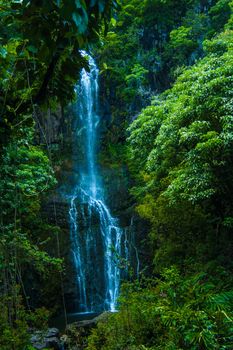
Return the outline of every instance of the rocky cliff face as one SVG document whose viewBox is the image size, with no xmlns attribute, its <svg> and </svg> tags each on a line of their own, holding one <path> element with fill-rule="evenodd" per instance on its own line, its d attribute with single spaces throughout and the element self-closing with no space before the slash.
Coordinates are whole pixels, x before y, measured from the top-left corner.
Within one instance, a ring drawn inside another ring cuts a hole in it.
<svg viewBox="0 0 233 350">
<path fill-rule="evenodd" d="M 60 256 L 64 258 L 65 268 L 65 273 L 63 277 L 65 298 L 67 310 L 71 312 L 75 308 L 77 292 L 76 294 L 75 270 L 72 262 L 71 251 L 69 212 L 70 201 L 69 196 L 73 186 L 74 176 L 74 160 L 72 156 L 72 113 L 68 112 L 64 113 L 60 108 L 56 113 L 48 113 L 40 123 L 42 124 L 48 139 L 55 171 L 58 182 L 57 188 L 44 200 L 42 208 L 42 213 L 44 217 L 49 223 L 60 227 L 59 241 L 60 251 Z M 113 166 L 110 161 L 105 161 L 100 168 L 101 175 L 104 183 L 105 193 L 105 200 L 113 216 L 119 219 L 119 223 L 125 234 L 125 240 L 129 240 L 128 252 L 131 258 L 131 264 L 137 273 L 139 269 L 139 259 L 142 252 L 139 244 L 145 231 L 145 227 L 136 216 L 133 209 L 133 201 L 129 193 L 129 189 L 131 185 L 130 177 L 126 165 L 120 164 Z M 58 256 L 57 243 L 55 238 L 48 244 L 48 251 L 55 256 Z M 101 137 L 101 142 L 105 142 L 106 124 L 111 125 L 111 121 L 103 119 L 103 125 Z M 84 222 L 78 222 L 79 231 L 81 236 L 85 236 L 86 227 Z M 42 142 L 44 135 L 39 131 L 39 140 Z M 93 227 L 99 224 L 97 221 L 92 223 Z M 122 276 L 127 276 L 124 270 Z M 55 125 L 50 126 L 53 120 Z"/>
</svg>

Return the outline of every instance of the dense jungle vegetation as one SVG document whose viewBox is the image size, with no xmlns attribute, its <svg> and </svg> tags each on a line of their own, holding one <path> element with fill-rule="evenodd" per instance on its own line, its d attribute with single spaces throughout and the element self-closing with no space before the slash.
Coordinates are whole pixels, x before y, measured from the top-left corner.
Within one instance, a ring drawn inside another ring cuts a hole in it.
<svg viewBox="0 0 233 350">
<path fill-rule="evenodd" d="M 111 114 L 111 120 L 101 149 L 103 162 L 127 164 L 133 184 L 130 190 L 137 214 L 148 223 L 150 228 L 143 245 L 149 256 L 138 279 L 134 280 L 134 273 L 122 287 L 118 312 L 111 315 L 93 330 L 85 347 L 89 350 L 130 350 L 233 349 L 233 107 L 233 2 L 228 0 L 124 0 L 119 3 L 109 0 L 78 1 L 70 0 L 57 1 L 35 0 L 0 0 L 0 114 L 0 350 L 33 350 L 29 340 L 28 327 L 45 328 L 50 313 L 45 302 L 38 308 L 32 307 L 26 291 L 27 273 L 39 280 L 45 296 L 54 280 L 62 281 L 64 266 L 60 253 L 59 241 L 60 227 L 46 223 L 42 218 L 40 208 L 43 197 L 57 182 L 54 170 L 53 155 L 45 140 L 41 145 L 36 142 L 36 134 L 41 127 L 37 111 L 64 107 L 76 97 L 74 88 L 80 68 L 89 66 L 86 59 L 79 53 L 78 49 L 89 49 L 95 55 L 100 68 L 101 97 Z M 57 240 L 56 255 L 52 255 L 45 249 L 46 243 L 53 235 Z"/>
<path fill-rule="evenodd" d="M 57 279 L 62 278 L 63 266 L 59 250 L 59 227 L 49 225 L 41 216 L 40 207 L 42 197 L 56 182 L 52 164 L 51 154 L 45 138 L 41 144 L 37 144 L 35 132 L 41 129 L 41 122 L 38 118 L 37 109 L 57 108 L 58 104 L 65 105 L 74 98 L 74 87 L 81 67 L 88 65 L 78 50 L 97 40 L 100 31 L 116 6 L 115 2 L 102 0 L 89 3 L 70 0 L 60 1 L 16 1 L 1 0 L 0 5 L 0 62 L 1 66 L 0 75 L 0 169 L 0 225 L 1 229 L 0 248 L 0 350 L 32 349 L 28 329 L 32 327 L 45 328 L 49 313 L 44 307 L 34 310 L 28 297 L 25 281 L 30 285 L 33 280 L 32 275 L 41 282 L 32 289 L 37 296 L 37 288 L 50 290 Z M 57 236 L 57 247 L 56 257 L 50 256 L 45 248 L 46 243 L 53 235 Z M 49 297 L 45 294 L 44 301 Z"/>
</svg>

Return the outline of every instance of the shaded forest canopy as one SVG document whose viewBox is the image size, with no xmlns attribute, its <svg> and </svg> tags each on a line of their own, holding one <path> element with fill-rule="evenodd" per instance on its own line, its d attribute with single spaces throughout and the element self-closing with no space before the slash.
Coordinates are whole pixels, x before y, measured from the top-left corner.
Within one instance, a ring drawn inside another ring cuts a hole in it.
<svg viewBox="0 0 233 350">
<path fill-rule="evenodd" d="M 39 0 L 8 1 L 0 0 L 0 7 L 0 189 L 0 350 L 32 350 L 28 328 L 46 328 L 49 314 L 58 310 L 62 303 L 62 290 L 58 305 L 51 310 L 45 300 L 50 298 L 49 288 L 60 285 L 65 271 L 58 244 L 55 255 L 46 250 L 46 244 L 52 236 L 59 242 L 60 228 L 44 221 L 41 214 L 41 201 L 57 183 L 53 150 L 43 141 L 43 145 L 36 142 L 36 131 L 41 127 L 37 111 L 65 107 L 76 97 L 74 87 L 82 67 L 88 68 L 88 61 L 80 54 L 79 49 L 90 50 L 100 66 L 101 100 L 111 117 L 101 148 L 100 161 L 112 165 L 123 163 L 128 167 L 132 185 L 130 191 L 136 214 L 148 223 L 148 234 L 144 237 L 142 246 L 146 253 L 143 269 L 136 281 L 134 271 L 122 288 L 118 313 L 109 316 L 107 322 L 100 322 L 87 341 L 86 348 L 90 350 L 128 350 L 233 349 L 233 341 L 233 152 L 233 2 L 229 0 L 124 0 L 120 3 L 113 1 L 45 1 Z M 44 298 L 37 303 L 42 307 L 36 309 L 31 304 L 25 289 L 27 270 L 42 286 Z"/>
</svg>

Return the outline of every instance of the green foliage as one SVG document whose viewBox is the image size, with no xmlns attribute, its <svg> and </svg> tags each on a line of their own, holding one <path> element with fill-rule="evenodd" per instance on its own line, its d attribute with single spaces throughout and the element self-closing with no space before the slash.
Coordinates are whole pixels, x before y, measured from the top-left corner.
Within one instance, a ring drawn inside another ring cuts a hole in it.
<svg viewBox="0 0 233 350">
<path fill-rule="evenodd" d="M 141 169 L 141 174 L 137 175 L 138 185 L 133 191 L 140 201 L 138 208 L 140 214 L 151 221 L 152 225 L 151 237 L 159 247 L 156 252 L 155 259 L 157 269 L 164 264 L 168 265 L 176 260 L 179 255 L 181 261 L 191 254 L 200 259 L 214 258 L 217 252 L 230 260 L 232 256 L 228 248 L 231 228 L 229 219 L 232 212 L 232 156 L 232 143 L 233 139 L 232 118 L 232 43 L 233 33 L 229 29 L 217 37 L 205 43 L 205 47 L 209 52 L 206 57 L 201 60 L 191 68 L 184 70 L 172 88 L 157 98 L 151 106 L 147 107 L 131 125 L 129 139 L 133 164 L 133 169 Z"/>
<path fill-rule="evenodd" d="M 74 97 L 74 88 L 80 69 L 87 66 L 87 61 L 81 54 L 79 50 L 85 48 L 96 40 L 104 22 L 111 17 L 112 10 L 118 5 L 114 0 L 99 0 L 90 2 L 69 0 L 59 1 L 9 1 L 1 0 L 0 5 L 1 10 L 0 17 L 1 21 L 0 32 L 0 63 L 2 68 L 0 74 L 0 89 L 1 93 L 0 106 L 0 125 L 2 133 L 21 121 L 20 116 L 32 112 L 35 105 L 59 103 L 65 105 Z"/>
<path fill-rule="evenodd" d="M 148 89 L 152 88 L 160 91 L 167 87 L 174 78 L 173 74 L 179 67 L 192 63 L 203 54 L 202 47 L 203 40 L 221 31 L 224 25 L 228 21 L 231 12 L 229 0 L 214 1 L 210 4 L 204 1 L 163 1 L 159 0 L 153 1 L 128 0 L 123 2 L 116 21 L 113 22 L 107 35 L 99 49 L 103 78 L 110 90 L 107 95 L 112 101 L 114 113 L 114 104 L 120 104 L 120 110 L 128 105 L 127 112 L 131 112 L 140 109 L 148 99 Z M 129 94 L 127 84 L 133 72 L 134 84 L 134 91 Z M 217 20 L 217 16 L 221 16 L 222 20 Z M 112 84 L 115 88 L 115 93 L 111 88 Z M 218 26 L 214 24 L 218 21 Z"/>
<path fill-rule="evenodd" d="M 97 329 L 93 330 L 88 342 L 87 350 L 146 349 L 191 349 L 195 350 L 202 349 L 231 349 L 232 345 L 233 309 L 233 290 L 223 290 L 217 285 L 219 281 L 207 277 L 206 273 L 201 273 L 183 278 L 175 266 L 163 271 L 160 279 L 144 280 L 123 286 L 122 295 L 120 299 L 120 310 L 118 314 L 111 315 L 106 322 L 99 323 Z"/>
<path fill-rule="evenodd" d="M 55 185 L 56 181 L 48 158 L 39 146 L 33 145 L 34 133 L 34 124 L 30 127 L 22 124 L 12 131 L 12 136 L 2 150 L 0 161 L 1 166 L 0 189 L 0 280 L 1 287 L 0 294 L 0 307 L 2 311 L 0 317 L 1 328 L 0 333 L 0 348 L 5 350 L 20 349 L 24 350 L 29 343 L 28 327 L 46 326 L 48 312 L 44 309 L 38 310 L 34 313 L 29 309 L 30 302 L 27 298 L 24 280 L 25 271 L 33 271 L 44 278 L 52 273 L 55 274 L 62 270 L 62 260 L 52 257 L 42 250 L 40 232 L 44 230 L 46 225 L 42 221 L 39 212 L 42 193 Z M 37 225 L 36 230 L 33 225 Z"/>
<path fill-rule="evenodd" d="M 23 305 L 22 299 L 19 293 L 21 291 L 17 285 L 14 291 L 15 295 L 0 298 L 0 305 L 1 309 L 0 320 L 0 344 L 1 350 L 34 350 L 34 348 L 29 345 L 30 341 L 30 337 L 29 328 L 34 329 L 45 331 L 48 326 L 48 322 L 49 312 L 44 308 L 38 309 L 33 312 L 25 309 Z M 9 313 L 9 304 L 15 304 L 15 309 L 18 312 L 14 314 Z"/>
<path fill-rule="evenodd" d="M 163 1 L 159 0 L 124 0 L 114 20 L 110 22 L 108 35 L 102 37 L 99 47 L 95 51 L 101 70 L 102 101 L 108 108 L 111 118 L 107 123 L 108 134 L 106 143 L 123 144 L 127 136 L 126 127 L 144 107 L 148 105 L 154 93 L 160 93 L 169 87 L 181 73 L 185 65 L 193 65 L 197 59 L 204 56 L 203 42 L 220 32 L 229 19 L 231 11 L 230 1 L 180 0 Z M 107 145 L 103 144 L 103 152 Z M 219 20 L 214 19 L 217 15 Z"/>
</svg>

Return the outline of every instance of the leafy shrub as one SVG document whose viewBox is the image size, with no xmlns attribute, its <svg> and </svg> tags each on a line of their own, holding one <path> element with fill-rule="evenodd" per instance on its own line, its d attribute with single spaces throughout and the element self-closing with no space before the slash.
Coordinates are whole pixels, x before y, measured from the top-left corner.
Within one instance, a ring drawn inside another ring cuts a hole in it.
<svg viewBox="0 0 233 350">
<path fill-rule="evenodd" d="M 118 313 L 111 315 L 107 321 L 98 324 L 97 328 L 93 330 L 88 342 L 88 350 L 158 349 L 169 350 L 190 349 L 195 350 L 208 349 L 232 349 L 233 339 L 233 290 L 221 290 L 216 279 L 211 280 L 205 273 L 201 273 L 183 278 L 176 267 L 172 267 L 163 271 L 160 279 L 141 280 L 143 281 L 124 285 L 120 301 L 120 309 Z"/>
</svg>

